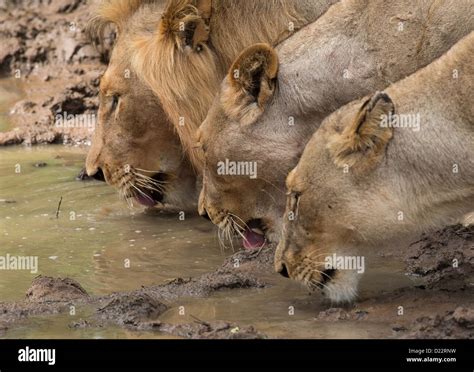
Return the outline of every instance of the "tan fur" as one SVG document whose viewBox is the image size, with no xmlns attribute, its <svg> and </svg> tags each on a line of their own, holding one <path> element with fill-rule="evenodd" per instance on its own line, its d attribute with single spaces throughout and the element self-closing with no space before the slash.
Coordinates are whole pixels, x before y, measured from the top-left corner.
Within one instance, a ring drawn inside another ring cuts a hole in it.
<svg viewBox="0 0 474 372">
<path fill-rule="evenodd" d="M 289 198 L 298 198 L 298 203 L 288 203 L 282 238 L 275 256 L 276 271 L 286 270 L 290 277 L 312 286 L 318 285 L 324 278 L 324 259 L 333 255 L 364 255 L 367 249 L 380 249 L 389 242 L 416 236 L 422 231 L 438 228 L 457 221 L 465 214 L 474 209 L 474 168 L 473 164 L 474 122 L 474 67 L 472 63 L 474 52 L 474 32 L 458 42 L 446 55 L 386 90 L 384 103 L 394 102 L 396 115 L 421 115 L 420 130 L 415 132 L 412 128 L 393 127 L 393 136 L 380 152 L 380 158 L 376 165 L 370 164 L 370 171 L 362 174 L 352 169 L 373 161 L 364 157 L 364 147 L 350 146 L 352 153 L 359 153 L 346 173 L 340 168 L 341 154 L 333 148 L 346 148 L 349 143 L 357 143 L 359 134 L 354 129 L 354 122 L 360 121 L 360 114 L 367 109 L 365 99 L 348 104 L 329 116 L 310 140 L 297 166 L 287 178 Z M 333 278 L 325 282 L 324 292 L 335 301 L 349 301 L 354 299 L 359 275 L 354 275 L 354 271 L 338 270 Z M 360 126 L 380 127 L 383 119 L 376 116 L 370 118 L 365 115 Z M 378 141 L 379 133 L 374 129 L 367 134 L 369 142 Z M 368 102 L 380 101 L 381 93 L 376 93 Z M 288 217 L 292 212 L 298 217 L 292 221 Z"/>
<path fill-rule="evenodd" d="M 87 28 L 90 35 L 101 39 L 104 28 L 110 24 L 114 25 L 119 33 L 122 32 L 130 16 L 134 14 L 139 7 L 145 3 L 152 3 L 154 0 L 101 0 L 94 10 L 94 16 L 89 20 Z"/>
<path fill-rule="evenodd" d="M 349 102 L 383 89 L 437 59 L 459 40 L 474 29 L 474 3 L 469 0 L 432 0 L 416 2 L 410 0 L 386 1 L 342 0 L 330 8 L 324 15 L 283 42 L 276 49 L 280 63 L 274 90 L 265 105 L 257 105 L 254 98 L 244 90 L 236 90 L 231 71 L 223 80 L 220 91 L 199 131 L 200 141 L 205 151 L 206 167 L 200 201 L 201 214 L 205 211 L 216 225 L 224 226 L 228 217 L 237 218 L 241 225 L 257 219 L 262 223 L 267 241 L 278 242 L 281 232 L 282 218 L 285 208 L 285 177 L 295 166 L 307 142 L 326 116 Z M 378 165 L 392 134 L 391 128 L 378 128 L 372 125 L 363 126 L 356 137 L 352 135 L 368 112 L 364 109 L 358 119 L 350 117 L 354 126 L 347 130 L 337 142 L 330 145 L 341 172 L 348 166 L 364 174 Z M 258 174 L 256 178 L 217 174 L 217 164 L 226 159 L 236 162 L 257 162 Z M 376 106 L 368 117 L 374 119 L 390 107 Z M 361 157 L 371 162 L 357 162 Z M 264 89 L 266 82 L 264 78 L 261 82 Z"/>
<path fill-rule="evenodd" d="M 375 166 L 383 155 L 386 147 L 393 134 L 393 127 L 380 127 L 380 117 L 389 115 L 394 112 L 393 102 L 383 93 L 377 93 L 363 104 L 360 109 L 351 125 L 346 127 L 338 140 L 327 144 L 336 165 L 342 168 L 347 166 L 360 173 L 371 170 Z M 359 162 L 362 157 L 365 162 Z"/>
<path fill-rule="evenodd" d="M 103 171 L 107 182 L 118 189 L 119 194 L 130 203 L 131 198 L 154 189 L 158 189 L 164 192 L 164 198 L 158 205 L 162 208 L 185 210 L 195 210 L 196 201 L 196 177 L 188 161 L 183 155 L 179 140 L 159 101 L 150 89 L 140 80 L 130 64 L 129 35 L 144 25 L 144 15 L 159 17 L 162 10 L 158 1 L 152 2 L 117 0 L 109 0 L 101 3 L 90 27 L 92 33 L 101 31 L 107 24 L 117 27 L 119 32 L 108 67 L 101 79 L 100 88 L 100 101 L 97 126 L 93 136 L 92 145 L 87 157 L 86 166 L 89 175 L 95 174 L 99 168 Z M 159 173 L 163 175 L 163 182 L 150 183 L 148 178 Z M 136 14 L 140 8 L 143 14 Z"/>
<path fill-rule="evenodd" d="M 223 108 L 229 117 L 234 120 L 238 120 L 250 124 L 256 120 L 263 111 L 266 104 L 273 94 L 276 86 L 275 80 L 278 70 L 278 56 L 271 46 L 267 44 L 255 44 L 242 52 L 230 68 L 227 78 L 230 83 L 223 91 L 220 99 Z M 257 97 L 252 96 L 252 90 L 256 89 L 258 87 L 259 93 Z M 263 72 L 264 76 L 260 76 Z"/>
<path fill-rule="evenodd" d="M 244 47 L 259 42 L 277 43 L 292 33 L 289 29 L 291 21 L 295 31 L 320 16 L 335 0 L 323 0 L 316 3 L 306 0 L 276 0 L 262 1 L 214 0 L 211 11 L 207 2 L 188 0 L 170 0 L 161 20 L 154 33 L 145 32 L 134 37 L 131 46 L 133 52 L 132 63 L 136 71 L 151 88 L 159 98 L 165 111 L 174 125 L 187 155 L 196 169 L 200 171 L 203 163 L 202 154 L 196 147 L 195 131 L 204 119 L 217 91 L 221 80 L 233 60 Z M 192 35 L 192 43 L 187 44 L 187 39 Z M 208 23 L 204 18 L 210 14 Z M 199 32 L 192 34 L 195 27 Z"/>
</svg>

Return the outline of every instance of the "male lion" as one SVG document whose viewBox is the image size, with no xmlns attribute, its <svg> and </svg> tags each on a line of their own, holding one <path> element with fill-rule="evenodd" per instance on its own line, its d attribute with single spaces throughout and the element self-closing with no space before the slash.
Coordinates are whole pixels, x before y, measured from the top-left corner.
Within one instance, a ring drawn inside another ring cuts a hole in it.
<svg viewBox="0 0 474 372">
<path fill-rule="evenodd" d="M 199 205 L 200 213 L 209 215 L 213 223 L 224 229 L 234 229 L 243 237 L 246 248 L 258 248 L 268 241 L 275 242 L 279 240 L 285 204 L 285 177 L 296 164 L 306 143 L 325 117 L 348 102 L 384 88 L 433 61 L 474 28 L 474 1 L 419 1 L 403 0 L 394 2 L 351 0 L 345 0 L 334 5 L 319 19 L 279 45 L 276 51 L 267 45 L 255 45 L 247 49 L 237 58 L 223 82 L 220 93 L 199 130 L 197 136 L 205 154 L 206 165 Z M 242 174 L 241 169 L 253 170 L 251 174 Z"/>
<path fill-rule="evenodd" d="M 155 24 L 156 20 L 162 13 L 160 2 L 150 3 L 135 1 L 112 0 L 102 2 L 90 26 L 98 33 L 110 22 L 116 26 L 118 33 L 108 67 L 101 80 L 100 87 L 100 102 L 97 126 L 86 162 L 87 173 L 92 176 L 102 171 L 106 181 L 117 188 L 121 196 L 128 201 L 132 198 L 141 204 L 149 207 L 157 205 L 163 208 L 169 206 L 183 210 L 195 210 L 197 197 L 196 176 L 189 162 L 183 155 L 179 139 L 154 93 L 140 80 L 130 64 L 129 38 L 137 29 Z"/>
<path fill-rule="evenodd" d="M 351 301 L 354 297 L 359 276 L 355 271 L 343 266 L 338 266 L 327 258 L 354 256 L 359 248 L 380 246 L 389 241 L 451 223 L 474 209 L 474 64 L 474 32 L 460 41 L 438 60 L 380 93 L 346 105 L 325 119 L 320 128 L 309 141 L 299 162 L 287 177 L 288 198 L 282 239 L 276 251 L 275 262 L 276 270 L 313 288 L 321 288 L 328 297 L 336 302 Z"/>
</svg>

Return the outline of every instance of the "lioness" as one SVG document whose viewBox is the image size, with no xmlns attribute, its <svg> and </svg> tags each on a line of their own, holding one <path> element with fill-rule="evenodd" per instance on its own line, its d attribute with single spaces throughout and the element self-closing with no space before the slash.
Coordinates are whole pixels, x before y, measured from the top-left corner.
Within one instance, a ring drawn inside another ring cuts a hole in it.
<svg viewBox="0 0 474 372">
<path fill-rule="evenodd" d="M 244 237 L 244 245 L 248 248 L 260 248 L 266 241 L 277 242 L 280 236 L 282 217 L 285 207 L 285 177 L 296 164 L 306 143 L 324 118 L 344 104 L 387 86 L 424 66 L 443 54 L 457 41 L 474 29 L 474 1 L 431 1 L 415 2 L 407 0 L 393 2 L 346 0 L 332 6 L 320 19 L 297 33 L 274 49 L 262 44 L 249 47 L 234 62 L 222 84 L 221 89 L 197 135 L 205 154 L 206 166 L 199 205 L 200 213 L 207 214 L 215 224 L 224 229 L 233 229 Z M 254 170 L 250 175 L 235 171 L 244 168 Z"/>
<path fill-rule="evenodd" d="M 283 237 L 277 249 L 275 260 L 276 270 L 313 288 L 321 288 L 330 299 L 337 302 L 353 300 L 360 274 L 327 261 L 328 257 L 357 255 L 357 248 L 368 246 L 376 247 L 395 239 L 451 223 L 474 209 L 474 64 L 474 32 L 459 42 L 441 58 L 407 78 L 372 96 L 346 105 L 325 119 L 320 128 L 309 141 L 297 166 L 287 177 L 288 195 Z"/>
<path fill-rule="evenodd" d="M 108 67 L 100 81 L 100 101 L 97 126 L 93 136 L 92 145 L 86 160 L 86 170 L 90 176 L 102 172 L 107 182 L 118 189 L 120 195 L 129 202 L 132 200 L 149 207 L 157 205 L 162 208 L 170 207 L 182 210 L 195 210 L 197 203 L 196 175 L 188 160 L 184 157 L 180 142 L 158 99 L 150 89 L 140 80 L 130 64 L 129 37 L 139 28 L 154 24 L 161 15 L 163 8 L 159 1 L 150 4 L 133 1 L 114 0 L 102 2 L 90 26 L 99 30 L 111 22 L 117 29 L 118 33 Z"/>
</svg>

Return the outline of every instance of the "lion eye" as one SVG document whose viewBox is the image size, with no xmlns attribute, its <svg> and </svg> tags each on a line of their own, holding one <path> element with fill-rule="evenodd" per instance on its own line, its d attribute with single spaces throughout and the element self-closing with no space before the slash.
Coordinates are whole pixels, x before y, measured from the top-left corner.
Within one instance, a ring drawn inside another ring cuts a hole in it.
<svg viewBox="0 0 474 372">
<path fill-rule="evenodd" d="M 300 192 L 294 192 L 294 191 L 288 193 L 288 204 L 289 202 L 288 208 L 290 211 L 295 212 L 297 210 L 301 194 Z"/>
<path fill-rule="evenodd" d="M 111 111 L 115 111 L 115 110 L 117 107 L 119 100 L 120 96 L 117 94 L 115 94 L 112 96 Z"/>
</svg>

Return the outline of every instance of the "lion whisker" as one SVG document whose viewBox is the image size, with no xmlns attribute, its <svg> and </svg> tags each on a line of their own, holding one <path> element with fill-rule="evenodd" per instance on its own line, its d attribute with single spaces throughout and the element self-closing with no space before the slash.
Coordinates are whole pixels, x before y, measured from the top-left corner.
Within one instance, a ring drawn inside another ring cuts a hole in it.
<svg viewBox="0 0 474 372">
<path fill-rule="evenodd" d="M 170 182 L 159 180 L 159 181 L 152 178 L 148 176 L 142 174 L 138 172 L 134 172 L 134 175 L 142 178 L 154 183 L 165 184 Z"/>
<path fill-rule="evenodd" d="M 281 189 L 280 187 L 260 176 L 258 178 L 262 180 L 272 186 L 278 191 L 284 194 L 285 196 L 286 194 L 286 190 Z"/>
<path fill-rule="evenodd" d="M 241 223 L 242 222 L 245 228 L 249 229 L 249 227 L 245 221 L 243 219 L 236 215 L 230 212 L 227 212 L 227 214 L 238 219 Z M 246 230 L 244 229 L 243 229 L 241 230 Z"/>
<path fill-rule="evenodd" d="M 315 280 L 315 279 L 311 279 L 306 282 L 310 284 L 311 284 L 312 288 L 317 290 L 321 290 L 321 288 L 320 286 L 324 287 L 326 290 L 330 291 L 330 288 L 326 285 L 322 283 Z"/>
<path fill-rule="evenodd" d="M 141 190 L 133 184 L 131 183 L 130 185 L 135 189 L 141 194 L 146 197 L 148 197 L 148 195 L 147 195 Z"/>
<path fill-rule="evenodd" d="M 162 193 L 164 190 L 164 188 L 159 188 L 153 185 L 148 184 L 140 181 L 138 180 L 136 180 L 136 183 L 141 186 L 147 189 L 156 191 Z"/>
<path fill-rule="evenodd" d="M 161 173 L 161 171 L 157 170 L 159 171 L 155 171 L 143 169 L 134 167 L 134 170 L 136 170 L 148 173 Z"/>
<path fill-rule="evenodd" d="M 277 204 L 275 197 L 268 192 L 267 190 L 263 189 L 261 189 L 261 191 L 269 195 L 272 199 L 275 204 Z"/>
</svg>

